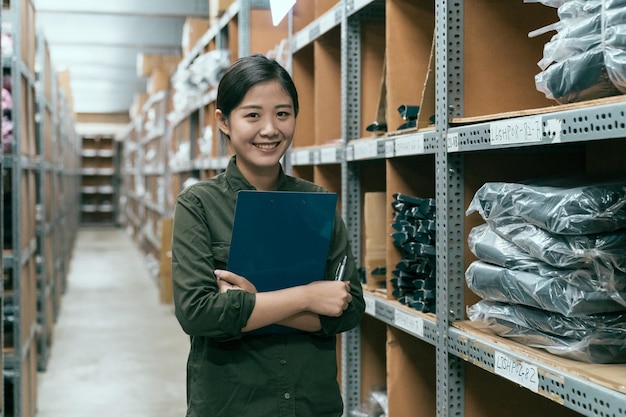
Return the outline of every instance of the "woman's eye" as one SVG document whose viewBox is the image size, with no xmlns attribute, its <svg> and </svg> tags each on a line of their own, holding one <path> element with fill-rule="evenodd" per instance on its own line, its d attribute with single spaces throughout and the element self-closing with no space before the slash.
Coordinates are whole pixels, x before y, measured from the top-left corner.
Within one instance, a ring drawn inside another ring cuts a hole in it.
<svg viewBox="0 0 626 417">
<path fill-rule="evenodd" d="M 290 113 L 285 111 L 280 111 L 282 112 L 278 112 L 277 116 L 282 118 L 287 117 L 291 114 Z"/>
<path fill-rule="evenodd" d="M 245 116 L 248 118 L 256 118 L 260 117 L 258 113 L 250 113 Z"/>
</svg>

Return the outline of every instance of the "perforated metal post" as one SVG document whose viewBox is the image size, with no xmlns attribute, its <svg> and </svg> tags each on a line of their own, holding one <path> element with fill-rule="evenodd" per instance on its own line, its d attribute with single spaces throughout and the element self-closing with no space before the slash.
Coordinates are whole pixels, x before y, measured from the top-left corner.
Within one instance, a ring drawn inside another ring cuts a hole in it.
<svg viewBox="0 0 626 417">
<path fill-rule="evenodd" d="M 437 407 L 437 417 L 462 416 L 464 412 L 464 362 L 459 358 L 450 354 L 448 347 L 448 333 L 450 322 L 462 318 L 464 305 L 463 294 L 463 188 L 463 161 L 460 154 L 448 154 L 448 118 L 452 107 L 454 113 L 460 114 L 462 110 L 460 102 L 462 82 L 462 0 L 454 1 L 443 0 L 437 2 L 435 7 L 436 27 L 436 126 L 438 144 L 436 160 L 437 288 L 437 321 L 438 339 L 436 345 Z"/>
<path fill-rule="evenodd" d="M 359 136 L 360 115 L 358 110 L 360 106 L 360 23 L 353 19 L 349 21 L 347 11 L 350 6 L 349 1 L 342 1 L 341 35 L 341 101 L 342 113 L 341 117 L 342 141 L 345 156 L 346 146 L 349 140 Z M 356 260 L 360 259 L 360 237 L 361 225 L 359 169 L 357 164 L 349 164 L 344 157 L 341 162 L 342 190 L 342 216 L 346 221 L 352 250 Z M 360 332 L 358 327 L 342 335 L 342 392 L 345 402 L 344 415 L 360 406 Z"/>
</svg>

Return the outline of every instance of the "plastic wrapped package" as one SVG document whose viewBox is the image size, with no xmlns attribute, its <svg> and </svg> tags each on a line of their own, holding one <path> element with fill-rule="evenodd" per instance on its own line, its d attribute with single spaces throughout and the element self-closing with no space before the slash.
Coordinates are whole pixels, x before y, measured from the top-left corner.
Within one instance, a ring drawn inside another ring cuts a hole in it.
<svg viewBox="0 0 626 417">
<path fill-rule="evenodd" d="M 358 410 L 350 410 L 350 417 L 387 417 L 388 413 L 388 397 L 385 391 L 380 390 L 371 392 Z"/>
<path fill-rule="evenodd" d="M 559 21 L 530 33 L 531 37 L 553 30 L 558 31 L 545 46 L 543 57 L 538 63 L 542 71 L 535 76 L 536 88 L 548 97 L 560 103 L 568 103 L 621 94 L 626 92 L 626 53 L 626 0 L 593 0 L 587 1 L 573 0 L 571 1 L 539 1 L 547 5 L 558 8 Z"/>
<path fill-rule="evenodd" d="M 515 270 L 491 264 L 481 261 L 473 261 L 466 270 L 465 277 L 469 289 L 482 298 L 489 301 L 497 301 L 524 305 L 562 314 L 569 317 L 626 310 L 626 292 L 622 290 L 608 290 L 600 285 L 590 277 L 589 271 L 581 269 L 577 270 L 563 270 L 560 276 L 543 275 L 539 273 L 522 270 Z"/>
<path fill-rule="evenodd" d="M 616 271 L 622 276 L 626 271 L 626 231 L 621 229 L 608 233 L 585 235 L 560 235 L 551 233 L 536 226 L 522 221 L 517 218 L 508 218 L 504 217 L 488 221 L 490 231 L 481 232 L 485 234 L 494 233 L 513 244 L 531 257 L 558 268 L 590 268 L 598 275 L 611 275 Z M 483 239 L 487 238 L 479 235 L 477 237 Z"/>
<path fill-rule="evenodd" d="M 552 233 L 568 235 L 598 234 L 615 231 L 626 227 L 626 181 L 595 182 L 590 180 L 569 178 L 567 179 L 534 180 L 523 183 L 491 182 L 486 183 L 475 193 L 465 214 L 478 212 L 486 222 L 504 217 L 516 217 Z"/>
<path fill-rule="evenodd" d="M 563 61 L 552 65 L 535 76 L 535 82 L 537 89 L 545 94 L 547 98 L 556 100 L 560 104 L 570 103 L 617 95 L 621 94 L 610 78 L 604 60 L 604 51 L 600 48 L 595 48 L 589 51 L 570 57 Z"/>
<path fill-rule="evenodd" d="M 590 268 L 586 265 L 580 268 L 573 263 L 567 268 L 553 266 L 529 254 L 523 249 L 503 238 L 486 225 L 481 225 L 472 229 L 468 237 L 468 244 L 471 251 L 481 260 L 505 268 L 530 272 L 543 277 L 560 279 L 572 285 L 587 288 L 595 288 L 599 291 L 605 291 L 614 299 L 621 303 L 626 305 L 626 301 L 621 299 L 621 293 L 626 292 L 626 274 L 614 268 Z"/>
<path fill-rule="evenodd" d="M 605 28 L 605 63 L 608 76 L 616 87 L 622 93 L 626 93 L 626 23 L 621 25 L 609 27 Z"/>
<path fill-rule="evenodd" d="M 468 317 L 472 321 L 480 321 L 485 323 L 501 337 L 509 338 L 527 346 L 544 349 L 553 354 L 575 360 L 591 363 L 626 363 L 626 312 L 622 312 L 574 317 L 568 317 L 558 314 L 520 305 L 485 301 L 483 300 L 467 308 Z"/>
</svg>

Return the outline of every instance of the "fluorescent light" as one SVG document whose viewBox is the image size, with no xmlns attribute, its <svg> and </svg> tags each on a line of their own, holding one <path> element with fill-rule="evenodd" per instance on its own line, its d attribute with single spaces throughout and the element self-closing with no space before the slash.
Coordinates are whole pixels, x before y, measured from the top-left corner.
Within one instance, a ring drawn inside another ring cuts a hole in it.
<svg viewBox="0 0 626 417">
<path fill-rule="evenodd" d="M 270 0 L 270 6 L 272 18 L 273 25 L 277 26 L 295 4 L 297 0 Z"/>
</svg>

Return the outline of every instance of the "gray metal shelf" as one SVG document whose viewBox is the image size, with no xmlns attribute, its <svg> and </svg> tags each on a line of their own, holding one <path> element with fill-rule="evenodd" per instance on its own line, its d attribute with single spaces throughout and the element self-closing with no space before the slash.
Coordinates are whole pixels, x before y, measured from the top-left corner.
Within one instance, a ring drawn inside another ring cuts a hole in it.
<svg viewBox="0 0 626 417">
<path fill-rule="evenodd" d="M 547 146 L 557 143 L 574 143 L 626 137 L 626 101 L 618 98 L 596 102 L 589 106 L 561 107 L 500 116 L 499 120 L 482 121 L 463 119 L 463 1 L 435 1 L 436 53 L 435 71 L 436 121 L 434 129 L 402 132 L 374 138 L 360 138 L 360 90 L 348 85 L 360 85 L 361 19 L 369 14 L 380 14 L 385 1 L 343 0 L 299 32 L 290 34 L 290 46 L 292 55 L 336 27 L 341 29 L 341 144 L 291 149 L 287 161 L 290 166 L 340 165 L 342 208 L 355 258 L 360 260 L 361 218 L 360 160 L 394 160 L 410 156 L 428 155 L 435 159 L 434 185 L 437 202 L 437 315 L 420 313 L 398 303 L 369 294 L 365 295 L 367 314 L 435 347 L 437 416 L 463 416 L 465 412 L 465 366 L 477 366 L 501 377 L 494 364 L 497 348 L 498 355 L 536 368 L 540 377 L 535 393 L 589 417 L 626 415 L 626 394 L 552 365 L 545 355 L 523 352 L 512 342 L 475 331 L 464 322 L 464 188 L 465 174 L 464 155 L 469 152 L 532 146 Z M 360 333 L 356 330 L 342 335 L 342 390 L 348 411 L 360 405 Z M 234 15 L 239 14 L 240 55 L 247 54 L 249 43 L 249 9 L 256 3 L 243 0 L 234 3 L 215 29 L 210 29 L 195 48 L 197 53 L 224 28 Z M 165 175 L 175 175 L 201 169 L 224 169 L 227 157 L 184 163 L 174 167 L 167 166 Z M 146 206 L 140 197 L 126 193 L 145 210 Z M 129 220 L 141 229 L 137 215 L 130 212 Z M 172 131 L 168 129 L 163 140 L 168 146 Z M 175 118 L 174 125 L 190 115 L 186 114 Z M 182 66 L 189 65 L 191 57 L 183 61 Z"/>
</svg>

